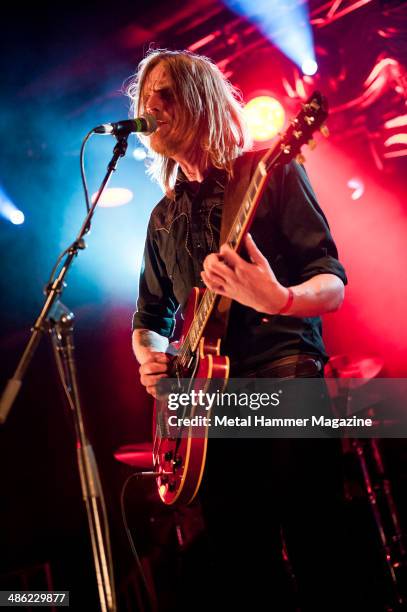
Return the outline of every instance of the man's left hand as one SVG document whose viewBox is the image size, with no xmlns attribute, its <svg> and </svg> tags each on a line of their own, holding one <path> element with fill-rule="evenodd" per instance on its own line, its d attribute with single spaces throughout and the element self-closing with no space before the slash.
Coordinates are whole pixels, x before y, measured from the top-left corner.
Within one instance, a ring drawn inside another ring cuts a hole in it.
<svg viewBox="0 0 407 612">
<path fill-rule="evenodd" d="M 212 253 L 206 257 L 203 265 L 204 269 L 201 276 L 205 284 L 211 291 L 234 300 L 257 311 L 272 314 L 278 313 L 286 304 L 288 297 L 288 289 L 279 283 L 267 260 L 257 247 L 249 233 L 245 238 L 245 244 L 251 263 L 244 260 L 227 244 L 222 245 L 219 253 Z"/>
</svg>

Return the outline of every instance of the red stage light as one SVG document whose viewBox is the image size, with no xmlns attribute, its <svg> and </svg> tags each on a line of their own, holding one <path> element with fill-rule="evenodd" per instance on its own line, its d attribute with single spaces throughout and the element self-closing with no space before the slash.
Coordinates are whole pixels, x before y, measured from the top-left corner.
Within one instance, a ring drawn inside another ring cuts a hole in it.
<svg viewBox="0 0 407 612">
<path fill-rule="evenodd" d="M 252 138 L 256 141 L 265 141 L 272 138 L 281 131 L 284 125 L 285 117 L 285 112 L 283 106 L 274 97 L 262 95 L 254 98 L 247 103 L 244 108 L 244 114 Z"/>
</svg>

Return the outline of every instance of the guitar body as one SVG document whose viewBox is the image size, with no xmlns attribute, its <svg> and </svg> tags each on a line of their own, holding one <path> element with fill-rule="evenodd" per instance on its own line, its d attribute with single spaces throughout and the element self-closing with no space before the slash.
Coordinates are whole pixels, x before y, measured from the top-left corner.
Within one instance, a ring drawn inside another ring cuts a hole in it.
<svg viewBox="0 0 407 612">
<path fill-rule="evenodd" d="M 159 425 L 159 414 L 171 414 L 166 401 L 156 400 L 154 407 L 153 432 L 153 460 L 157 478 L 158 491 L 161 499 L 165 504 L 170 505 L 177 503 L 188 504 L 195 498 L 202 480 L 206 460 L 208 437 L 207 427 L 189 427 L 187 432 L 184 427 L 181 435 L 169 437 L 163 434 Z M 189 387 L 183 392 L 193 390 L 207 392 L 222 391 L 227 383 L 229 372 L 229 361 L 228 357 L 220 355 L 220 338 L 213 339 L 208 336 L 200 338 L 199 347 L 191 364 L 172 375 L 176 377 L 190 380 Z M 185 311 L 184 322 L 181 339 L 171 345 L 178 351 L 188 333 L 195 318 L 204 290 L 193 288 Z M 192 406 L 188 412 L 188 419 L 203 413 L 203 408 L 199 406 Z M 210 416 L 210 410 L 204 410 L 205 416 Z"/>
</svg>

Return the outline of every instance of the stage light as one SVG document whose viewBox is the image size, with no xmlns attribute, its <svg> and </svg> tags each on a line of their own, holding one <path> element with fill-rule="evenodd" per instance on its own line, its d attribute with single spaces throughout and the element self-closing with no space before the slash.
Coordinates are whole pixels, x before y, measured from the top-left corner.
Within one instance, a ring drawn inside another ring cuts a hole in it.
<svg viewBox="0 0 407 612">
<path fill-rule="evenodd" d="M 0 215 L 15 225 L 20 225 L 24 223 L 25 217 L 22 211 L 17 208 L 9 199 L 5 193 L 0 189 Z"/>
<path fill-rule="evenodd" d="M 269 40 L 301 69 L 304 62 L 311 60 L 315 63 L 315 55 L 312 29 L 309 18 L 307 3 L 294 0 L 255 0 L 222 0 L 225 4 L 238 14 L 244 16 L 250 21 L 255 24 L 264 35 Z M 311 73 L 305 72 L 305 74 L 314 74 L 316 70 Z"/>
<path fill-rule="evenodd" d="M 385 143 L 384 141 L 384 146 L 387 147 L 391 146 L 395 144 L 407 144 L 407 134 L 405 133 L 399 133 L 393 135 L 386 139 Z"/>
<path fill-rule="evenodd" d="M 279 101 L 272 97 L 263 95 L 254 98 L 247 103 L 243 110 L 250 134 L 255 141 L 265 141 L 272 138 L 281 131 L 284 125 L 285 117 L 285 111 Z"/>
<path fill-rule="evenodd" d="M 137 161 L 142 161 L 146 158 L 147 154 L 146 150 L 142 147 L 136 147 L 133 151 L 132 156 L 133 154 L 133 158 Z"/>
<path fill-rule="evenodd" d="M 387 129 L 390 129 L 407 125 L 407 115 L 400 115 L 389 120 L 384 123 L 384 127 Z"/>
<path fill-rule="evenodd" d="M 361 198 L 364 193 L 365 189 L 364 183 L 361 179 L 357 177 L 352 177 L 354 178 L 349 179 L 347 183 L 347 186 L 352 190 L 351 197 L 352 200 L 357 200 Z"/>
<path fill-rule="evenodd" d="M 318 68 L 318 66 L 315 60 L 311 58 L 307 58 L 302 62 L 301 69 L 304 75 L 312 76 L 313 75 L 317 72 Z"/>
<path fill-rule="evenodd" d="M 98 206 L 107 208 L 110 207 L 116 207 L 124 205 L 131 201 L 133 197 L 133 193 L 131 190 L 124 188 L 107 188 L 103 193 L 99 201 Z M 95 192 L 92 196 L 92 203 L 94 202 L 97 195 Z"/>
<path fill-rule="evenodd" d="M 20 225 L 24 223 L 25 219 L 25 217 L 22 211 L 18 210 L 13 210 L 10 214 L 10 221 L 15 225 Z"/>
<path fill-rule="evenodd" d="M 211 42 L 222 34 L 221 30 L 216 30 L 216 31 L 200 39 L 196 42 L 192 44 L 188 47 L 188 50 L 192 52 L 196 52 L 197 50 Z"/>
</svg>

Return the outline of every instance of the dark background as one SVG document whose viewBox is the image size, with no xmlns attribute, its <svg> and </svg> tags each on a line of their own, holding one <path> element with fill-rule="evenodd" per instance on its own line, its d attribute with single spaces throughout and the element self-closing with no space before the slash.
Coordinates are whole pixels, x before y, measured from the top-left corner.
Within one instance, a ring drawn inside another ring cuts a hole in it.
<svg viewBox="0 0 407 612">
<path fill-rule="evenodd" d="M 0 65 L 2 70 L 0 186 L 25 213 L 27 222 L 17 227 L 0 218 L 0 238 L 2 257 L 1 296 L 1 382 L 4 386 L 18 362 L 43 300 L 42 290 L 58 253 L 75 237 L 85 213 L 78 164 L 81 139 L 95 125 L 128 117 L 128 103 L 121 89 L 150 45 L 184 49 L 217 28 L 226 29 L 218 44 L 200 50 L 217 61 L 228 59 L 226 68 L 246 97 L 270 78 L 274 91 L 281 92 L 281 74 L 293 83 L 298 76 L 290 63 L 257 32 L 246 34 L 241 19 L 213 0 L 194 2 L 125 2 L 85 4 L 41 3 L 22 8 L 17 4 L 3 8 Z M 367 219 L 379 201 L 386 203 L 384 218 L 393 223 L 384 229 L 384 241 L 361 247 L 351 228 L 367 222 L 351 203 L 334 207 L 327 195 L 338 178 L 337 159 L 330 149 L 322 149 L 332 170 L 331 183 L 315 185 L 334 228 L 352 281 L 343 314 L 327 317 L 326 330 L 329 352 L 373 355 L 383 361 L 383 375 L 406 376 L 405 343 L 407 332 L 402 313 L 405 302 L 405 240 L 390 233 L 405 223 L 403 156 L 374 165 L 371 141 L 380 157 L 383 151 L 376 137 L 391 109 L 394 116 L 404 111 L 392 79 L 376 101 L 341 112 L 340 107 L 363 93 L 363 83 L 385 48 L 405 68 L 405 11 L 402 3 L 371 3 L 324 28 L 314 27 L 324 87 L 329 93 L 332 108 L 332 145 L 342 156 L 341 169 L 350 166 L 366 171 Z M 119 168 L 120 175 L 139 196 L 128 208 L 99 210 L 86 250 L 75 260 L 63 299 L 76 314 L 75 339 L 78 376 L 87 426 L 101 472 L 111 526 L 117 584 L 122 594 L 121 609 L 142 610 L 140 584 L 120 516 L 120 491 L 132 468 L 116 461 L 112 454 L 121 446 L 150 439 L 151 402 L 138 383 L 137 365 L 130 350 L 130 322 L 137 294 L 137 274 L 148 214 L 161 192 L 146 179 L 143 166 L 129 155 L 137 145 L 135 138 Z M 0 534 L 2 549 L 0 572 L 3 588 L 17 588 L 23 576 L 28 580 L 25 588 L 36 588 L 43 581 L 42 565 L 48 563 L 55 589 L 71 590 L 72 609 L 97 609 L 96 589 L 89 539 L 79 483 L 71 418 L 59 386 L 49 340 L 44 336 L 27 373 L 23 387 L 0 434 Z M 181 524 L 189 539 L 201 528 L 199 507 L 180 515 L 158 503 L 152 482 L 132 482 L 126 500 L 136 545 L 164 602 L 171 599 L 175 577 L 180 576 L 188 555 L 176 539 L 176 527 Z M 357 543 L 352 554 L 357 558 L 363 546 L 372 546 L 372 567 L 357 567 L 367 584 L 376 584 L 377 594 L 385 599 L 387 589 L 375 530 L 355 459 L 350 452 L 343 455 L 350 492 L 349 512 Z M 406 451 L 404 441 L 386 442 L 382 448 L 403 522 L 405 517 Z M 102 178 L 111 150 L 111 139 L 89 144 L 88 173 L 94 191 Z M 392 38 L 378 38 L 378 29 L 397 28 Z M 322 15 L 322 3 L 310 2 L 315 18 Z M 375 215 L 374 228 L 384 227 L 381 215 Z M 245 52 L 248 36 L 253 36 L 253 51 Z M 309 170 L 313 179 L 322 157 Z M 290 111 L 298 107 L 298 100 L 288 100 Z M 338 200 L 348 189 L 338 187 Z M 271 57 L 274 77 L 268 74 Z M 133 250 L 126 261 L 129 242 Z"/>
</svg>

